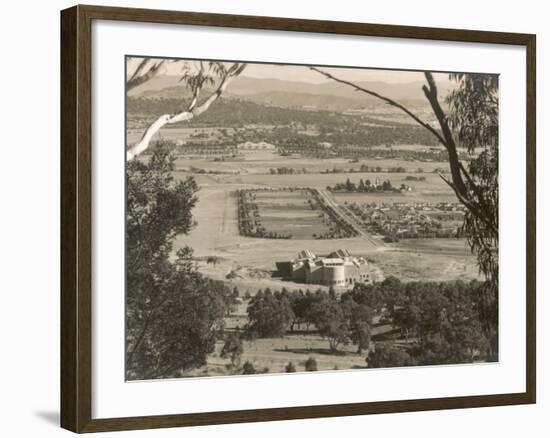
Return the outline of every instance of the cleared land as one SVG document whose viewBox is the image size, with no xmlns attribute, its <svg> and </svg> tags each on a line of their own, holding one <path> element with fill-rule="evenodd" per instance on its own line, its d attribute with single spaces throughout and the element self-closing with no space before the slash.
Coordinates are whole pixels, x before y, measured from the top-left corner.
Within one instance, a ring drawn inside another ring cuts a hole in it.
<svg viewBox="0 0 550 438">
<path fill-rule="evenodd" d="M 356 172 L 351 175 L 361 177 L 359 171 L 362 165 L 373 167 L 380 167 L 385 170 L 394 167 L 403 167 L 409 171 L 401 175 L 415 174 L 420 167 L 425 174 L 430 174 L 436 169 L 447 168 L 447 163 L 433 162 L 410 161 L 402 159 L 365 159 L 353 160 L 342 158 L 319 159 L 302 157 L 298 155 L 283 157 L 272 151 L 258 151 L 253 153 L 243 153 L 236 157 L 226 156 L 217 160 L 211 157 L 179 157 L 176 163 L 180 171 L 190 171 L 194 168 L 213 173 L 219 172 L 243 175 L 252 175 L 256 174 L 263 175 L 270 173 L 270 169 L 274 169 L 286 167 L 301 171 L 305 169 L 308 174 L 323 173 L 336 171 L 343 172 L 352 169 Z M 267 175 L 278 178 L 297 175 Z M 346 173 L 338 174 L 334 177 L 345 177 Z M 379 177 L 383 178 L 387 173 L 379 173 Z"/>
<path fill-rule="evenodd" d="M 456 195 L 447 191 L 445 187 L 438 186 L 437 176 L 433 176 L 427 184 L 423 184 L 415 182 L 409 183 L 416 189 L 412 192 L 402 193 L 347 193 L 337 192 L 333 194 L 334 198 L 340 203 L 405 203 L 426 202 L 430 203 L 449 202 L 457 202 Z"/>
<path fill-rule="evenodd" d="M 254 198 L 254 202 L 258 209 L 258 221 L 268 234 L 287 236 L 292 239 L 311 239 L 329 232 L 334 225 L 318 206 L 315 198 L 309 190 L 276 190 L 274 191 L 257 191 L 249 192 Z"/>
<path fill-rule="evenodd" d="M 456 202 L 456 196 L 435 172 L 448 168 L 448 163 L 421 159 L 333 157 L 320 159 L 294 154 L 282 157 L 275 149 L 255 150 L 238 149 L 234 141 L 226 148 L 211 148 L 204 154 L 199 147 L 190 148 L 177 158 L 174 177 L 182 179 L 192 175 L 199 185 L 198 202 L 192 213 L 198 225 L 187 235 L 180 235 L 175 240 L 174 251 L 186 245 L 193 248 L 198 271 L 211 278 L 224 281 L 231 287 L 237 287 L 242 298 L 246 293 L 253 295 L 260 289 L 329 290 L 323 286 L 284 281 L 274 276 L 275 262 L 293 259 L 301 249 L 308 249 L 317 254 L 327 254 L 341 248 L 348 249 L 353 255 L 365 257 L 369 263 L 373 280 L 380 281 L 392 275 L 403 281 L 441 281 L 480 278 L 476 262 L 464 239 L 403 239 L 396 243 L 383 244 L 381 235 L 373 236 L 358 225 L 350 204 L 374 203 Z M 259 372 L 281 373 L 290 361 L 294 364 L 298 372 L 304 372 L 304 362 L 311 357 L 315 359 L 319 370 L 365 368 L 365 352 L 359 356 L 354 345 L 340 346 L 338 354 L 330 353 L 328 341 L 317 333 L 299 331 L 282 337 L 245 341 L 241 364 L 249 360 Z M 239 232 L 238 191 L 265 189 L 255 193 L 259 221 L 268 233 L 292 236 L 288 238 L 247 237 Z M 308 194 L 298 188 L 312 188 L 340 218 L 360 229 L 356 237 L 319 239 L 314 237 L 328 233 L 331 225 L 321 211 L 311 207 Z M 163 129 L 157 136 L 180 144 L 208 142 L 219 144 L 221 128 L 232 133 L 232 128 L 200 127 Z M 361 180 L 390 180 L 394 188 L 404 184 L 412 186 L 413 191 L 402 193 L 330 193 L 326 187 L 345 182 L 348 177 L 355 186 Z M 219 341 L 204 367 L 194 370 L 190 376 L 230 375 L 229 360 L 220 357 L 223 342 Z M 248 322 L 246 310 L 249 301 L 244 299 L 235 311 L 225 319 L 227 331 L 241 331 Z M 379 340 L 391 333 L 391 327 L 375 324 L 373 328 L 373 340 Z M 394 146 L 393 150 L 422 151 L 439 147 L 412 144 Z M 407 122 L 405 118 L 381 112 L 379 120 Z M 128 131 L 128 140 L 131 144 L 141 136 L 142 128 Z M 388 145 L 382 144 L 373 148 L 386 152 Z M 366 165 L 369 171 L 379 168 L 377 172 L 360 172 Z M 406 172 L 387 172 L 402 167 Z M 407 176 L 424 179 L 415 181 Z M 291 193 L 287 188 L 297 189 Z"/>
<path fill-rule="evenodd" d="M 279 188 L 288 187 L 311 187 L 323 190 L 329 185 L 342 182 L 348 177 L 355 183 L 361 179 L 389 179 L 395 184 L 403 182 L 408 173 L 383 173 L 270 175 L 257 173 L 209 175 L 193 173 L 200 187 L 198 203 L 193 212 L 197 225 L 188 236 L 177 236 L 174 249 L 187 245 L 194 249 L 200 271 L 213 278 L 227 281 L 233 286 L 237 286 L 243 294 L 247 291 L 253 294 L 260 288 L 314 289 L 318 286 L 287 282 L 272 277 L 276 261 L 293 259 L 299 250 L 307 248 L 318 254 L 327 254 L 338 248 L 346 248 L 353 254 L 366 257 L 371 263 L 375 280 L 393 275 L 403 280 L 438 280 L 479 278 L 476 262 L 463 239 L 416 239 L 410 242 L 402 240 L 398 243 L 383 245 L 367 241 L 361 236 L 342 239 L 312 239 L 310 230 L 292 239 L 268 239 L 243 236 L 239 235 L 236 193 L 239 189 Z M 367 193 L 333 194 L 335 201 L 342 206 L 347 202 L 402 202 L 406 200 L 419 200 L 425 202 L 456 201 L 455 197 L 438 175 L 425 173 L 426 181 L 409 183 L 414 187 L 414 192 L 386 196 Z M 290 204 L 295 202 L 267 200 L 272 206 L 266 216 L 272 225 L 279 226 L 285 222 L 298 222 L 294 216 L 291 221 L 281 218 L 282 213 L 275 203 Z M 177 168 L 175 174 L 177 178 L 186 178 L 191 173 L 180 171 L 188 166 L 189 160 L 181 158 L 176 161 Z M 248 167 L 247 162 L 219 162 L 213 163 L 222 171 L 235 166 Z M 296 212 L 306 222 L 316 219 L 300 207 Z M 219 259 L 216 264 L 208 264 L 205 259 L 213 255 Z M 300 168 L 311 160 L 304 159 L 296 169 Z M 446 163 L 431 163 L 436 167 L 444 167 Z M 318 160 L 326 165 L 328 160 Z M 288 167 L 291 162 L 284 160 Z"/>
<path fill-rule="evenodd" d="M 365 354 L 357 354 L 355 346 L 351 345 L 340 347 L 339 354 L 332 354 L 328 348 L 328 341 L 315 334 L 308 334 L 298 333 L 294 335 L 288 335 L 283 338 L 265 338 L 252 341 L 245 341 L 243 345 L 244 351 L 241 362 L 250 361 L 259 372 L 280 373 L 285 372 L 285 367 L 290 361 L 294 364 L 298 372 L 304 372 L 305 361 L 311 357 L 316 359 L 318 370 L 358 369 L 366 367 Z M 206 366 L 195 370 L 191 375 L 195 376 L 228 375 L 233 374 L 226 368 L 230 361 L 219 357 L 223 342 L 218 342 L 214 353 L 210 355 Z"/>
<path fill-rule="evenodd" d="M 337 355 L 330 351 L 328 341 L 314 332 L 297 331 L 280 338 L 262 338 L 251 341 L 244 341 L 244 351 L 240 362 L 250 361 L 259 372 L 279 373 L 285 372 L 285 367 L 290 361 L 295 365 L 297 372 L 304 372 L 305 361 L 309 358 L 315 358 L 319 370 L 358 369 L 366 367 L 365 353 L 358 354 L 356 345 L 340 345 Z M 216 345 L 215 352 L 209 356 L 207 365 L 193 371 L 192 376 L 230 375 L 229 360 L 219 357 L 224 343 L 220 341 Z M 246 307 L 249 301 L 245 300 L 230 317 L 226 317 L 226 328 L 230 331 L 244 327 L 247 321 Z M 375 324 L 373 328 L 373 339 L 379 339 L 391 332 L 391 326 Z"/>
</svg>

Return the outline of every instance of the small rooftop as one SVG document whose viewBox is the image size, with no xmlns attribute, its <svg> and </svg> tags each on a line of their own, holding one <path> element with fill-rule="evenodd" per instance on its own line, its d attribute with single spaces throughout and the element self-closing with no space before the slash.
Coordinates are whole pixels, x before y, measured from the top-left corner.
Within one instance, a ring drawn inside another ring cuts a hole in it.
<svg viewBox="0 0 550 438">
<path fill-rule="evenodd" d="M 323 265 L 342 265 L 344 262 L 345 261 L 341 258 L 323 258 L 322 261 Z"/>
</svg>

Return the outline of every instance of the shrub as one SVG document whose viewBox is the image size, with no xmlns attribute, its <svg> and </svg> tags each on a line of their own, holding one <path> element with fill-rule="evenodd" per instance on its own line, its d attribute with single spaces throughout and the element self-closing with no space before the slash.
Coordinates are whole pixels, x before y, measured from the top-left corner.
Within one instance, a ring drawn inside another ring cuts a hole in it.
<svg viewBox="0 0 550 438">
<path fill-rule="evenodd" d="M 307 359 L 307 360 L 305 363 L 305 371 L 318 371 L 317 362 L 314 358 L 311 357 Z"/>
<path fill-rule="evenodd" d="M 378 368 L 401 367 L 415 365 L 409 354 L 405 351 L 398 349 L 387 344 L 376 344 L 375 349 L 370 351 L 366 359 L 368 368 Z"/>
<path fill-rule="evenodd" d="M 247 361 L 246 361 L 243 366 L 243 371 L 242 373 L 243 375 L 256 374 L 256 370 L 254 366 L 251 362 Z"/>
<path fill-rule="evenodd" d="M 285 372 L 290 373 L 296 372 L 296 369 L 294 364 L 292 363 L 294 362 L 289 362 L 285 367 Z"/>
</svg>

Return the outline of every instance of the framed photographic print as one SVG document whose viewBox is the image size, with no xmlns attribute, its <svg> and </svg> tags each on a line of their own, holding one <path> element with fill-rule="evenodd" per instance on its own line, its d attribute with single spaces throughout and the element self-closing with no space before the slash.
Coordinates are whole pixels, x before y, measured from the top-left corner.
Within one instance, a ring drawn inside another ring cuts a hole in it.
<svg viewBox="0 0 550 438">
<path fill-rule="evenodd" d="M 523 34 L 87 6 L 76 6 L 61 12 L 61 236 L 61 425 L 75 433 L 535 403 L 535 35 Z"/>
</svg>

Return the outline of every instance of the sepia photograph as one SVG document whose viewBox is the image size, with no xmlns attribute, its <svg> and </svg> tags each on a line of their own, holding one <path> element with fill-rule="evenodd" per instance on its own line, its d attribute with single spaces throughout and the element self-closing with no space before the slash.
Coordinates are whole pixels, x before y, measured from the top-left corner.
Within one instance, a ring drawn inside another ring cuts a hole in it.
<svg viewBox="0 0 550 438">
<path fill-rule="evenodd" d="M 135 55 L 125 58 L 125 122 L 126 206 L 125 377 L 127 381 L 328 371 L 333 372 L 401 367 L 464 365 L 499 361 L 499 75 L 480 72 L 421 71 L 326 65 L 275 64 L 224 60 L 165 58 Z"/>
</svg>

